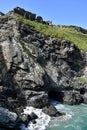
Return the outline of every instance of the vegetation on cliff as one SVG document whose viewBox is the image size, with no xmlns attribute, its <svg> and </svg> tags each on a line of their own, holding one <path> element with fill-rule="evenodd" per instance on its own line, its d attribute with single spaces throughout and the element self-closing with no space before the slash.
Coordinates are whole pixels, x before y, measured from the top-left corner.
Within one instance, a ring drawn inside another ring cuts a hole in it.
<svg viewBox="0 0 87 130">
<path fill-rule="evenodd" d="M 78 48 L 82 50 L 87 51 L 87 34 L 85 34 L 77 30 L 75 30 L 77 29 L 71 26 L 68 27 L 64 26 L 47 25 L 42 23 L 37 23 L 39 22 L 29 20 L 24 18 L 24 17 L 17 14 L 18 19 L 24 23 L 24 24 L 28 24 L 33 26 L 35 29 L 36 30 L 47 36 L 54 37 L 58 39 L 62 39 L 73 42 L 77 47 L 78 45 Z"/>
</svg>

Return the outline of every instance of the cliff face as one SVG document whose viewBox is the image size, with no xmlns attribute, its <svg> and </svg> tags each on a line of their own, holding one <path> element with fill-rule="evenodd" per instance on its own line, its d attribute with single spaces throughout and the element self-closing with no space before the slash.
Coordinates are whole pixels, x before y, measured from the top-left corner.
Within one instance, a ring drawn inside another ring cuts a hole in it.
<svg viewBox="0 0 87 130">
<path fill-rule="evenodd" d="M 83 102 L 87 103 L 85 94 L 86 90 L 86 84 L 87 86 L 86 78 L 87 74 L 86 69 L 86 53 L 81 53 L 81 51 L 72 43 L 68 41 L 63 40 L 59 40 L 51 37 L 47 37 L 36 31 L 34 29 L 32 26 L 23 24 L 21 21 L 19 21 L 16 15 L 13 10 L 13 12 L 11 12 L 6 15 L 0 17 L 0 106 L 5 107 L 11 110 L 18 112 L 18 108 L 28 105 L 41 108 L 45 106 L 49 105 L 49 97 L 50 97 L 69 104 L 77 104 Z M 74 94 L 74 99 L 73 97 Z"/>
</svg>

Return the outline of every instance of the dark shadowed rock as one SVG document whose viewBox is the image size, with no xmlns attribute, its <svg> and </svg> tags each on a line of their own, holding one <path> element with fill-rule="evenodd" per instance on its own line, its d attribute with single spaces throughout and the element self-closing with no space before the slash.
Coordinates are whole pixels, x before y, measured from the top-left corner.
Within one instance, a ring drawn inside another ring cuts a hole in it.
<svg viewBox="0 0 87 130">
<path fill-rule="evenodd" d="M 58 111 L 55 107 L 51 105 L 52 106 L 44 107 L 42 110 L 43 112 L 48 115 L 52 117 L 55 117 L 65 115 L 66 113 Z"/>
<path fill-rule="evenodd" d="M 1 128 L 0 129 L 1 130 L 7 130 L 9 129 Z"/>
<path fill-rule="evenodd" d="M 36 20 L 38 21 L 36 22 L 43 22 L 43 18 L 41 16 L 37 16 Z"/>
<path fill-rule="evenodd" d="M 33 120 L 38 118 L 38 117 L 33 111 L 30 115 L 32 121 Z"/>
<path fill-rule="evenodd" d="M 22 123 L 26 125 L 27 125 L 30 120 L 31 120 L 31 116 L 27 114 L 20 114 L 18 119 L 17 122 L 21 124 Z"/>
<path fill-rule="evenodd" d="M 17 121 L 17 117 L 18 117 L 16 113 L 11 112 L 7 109 L 0 107 L 0 126 L 3 127 L 10 129 L 10 128 L 14 128 L 17 122 L 15 121 Z"/>
<path fill-rule="evenodd" d="M 14 8 L 14 13 L 16 13 L 23 16 L 25 18 L 31 20 L 35 20 L 36 18 L 36 14 L 34 14 L 30 12 L 26 11 L 23 9 L 19 7 L 15 7 L 17 8 Z"/>
<path fill-rule="evenodd" d="M 26 11 L 24 15 L 25 18 L 31 20 L 35 20 L 36 18 L 36 14 L 34 14 L 30 12 Z"/>
<path fill-rule="evenodd" d="M 4 13 L 0 12 L 0 16 L 4 16 Z"/>
<path fill-rule="evenodd" d="M 25 10 L 23 8 L 17 7 L 15 8 L 14 9 L 14 13 L 20 14 L 20 15 L 24 16 L 25 12 Z"/>
</svg>

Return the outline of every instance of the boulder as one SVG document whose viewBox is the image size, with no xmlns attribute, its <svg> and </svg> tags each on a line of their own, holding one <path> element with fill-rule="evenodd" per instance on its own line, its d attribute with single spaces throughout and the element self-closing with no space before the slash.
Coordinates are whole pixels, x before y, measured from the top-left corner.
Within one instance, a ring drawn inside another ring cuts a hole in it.
<svg viewBox="0 0 87 130">
<path fill-rule="evenodd" d="M 31 120 L 34 120 L 38 118 L 38 117 L 33 111 L 30 115 Z"/>
<path fill-rule="evenodd" d="M 79 92 L 75 91 L 64 91 L 64 95 L 63 100 L 64 103 L 72 105 L 79 104 L 83 102 L 83 99 Z"/>
<path fill-rule="evenodd" d="M 20 15 L 24 16 L 25 12 L 25 10 L 23 8 L 17 7 L 15 8 L 14 9 L 14 13 L 16 13 Z"/>
<path fill-rule="evenodd" d="M 52 117 L 56 117 L 64 115 L 66 115 L 66 113 L 65 112 L 61 112 L 57 110 L 54 106 L 50 105 L 51 106 L 45 107 L 41 110 L 46 114 Z"/>
<path fill-rule="evenodd" d="M 39 93 L 35 96 L 33 96 L 28 99 L 27 100 L 27 105 L 37 108 L 42 108 L 49 105 L 49 102 L 48 95 L 44 93 L 40 94 Z"/>
<path fill-rule="evenodd" d="M 35 20 L 36 18 L 36 14 L 30 13 L 32 12 L 25 11 L 24 16 L 25 18 L 31 20 Z"/>
<path fill-rule="evenodd" d="M 27 125 L 30 120 L 31 120 L 31 116 L 26 114 L 20 114 L 18 119 L 17 122 L 21 124 L 22 123 L 26 125 Z"/>
<path fill-rule="evenodd" d="M 14 13 L 16 13 L 23 16 L 25 18 L 31 20 L 35 20 L 36 18 L 36 14 L 34 14 L 30 12 L 26 11 L 23 9 L 19 7 L 15 7 L 17 8 L 14 8 Z"/>
<path fill-rule="evenodd" d="M 36 18 L 36 14 L 30 13 L 29 16 L 29 20 L 35 20 Z"/>
<path fill-rule="evenodd" d="M 36 20 L 37 22 L 41 22 L 42 23 L 43 22 L 43 18 L 41 16 L 37 16 Z"/>
<path fill-rule="evenodd" d="M 17 119 L 18 117 L 16 113 L 12 112 L 7 109 L 0 107 L 0 126 L 3 128 L 8 128 L 8 129 L 12 128 L 10 129 L 14 128 L 17 122 Z"/>
<path fill-rule="evenodd" d="M 42 110 L 44 113 L 52 117 L 55 116 L 56 116 L 57 112 L 58 113 L 57 109 L 53 106 L 52 105 L 48 107 L 44 107 Z"/>
</svg>

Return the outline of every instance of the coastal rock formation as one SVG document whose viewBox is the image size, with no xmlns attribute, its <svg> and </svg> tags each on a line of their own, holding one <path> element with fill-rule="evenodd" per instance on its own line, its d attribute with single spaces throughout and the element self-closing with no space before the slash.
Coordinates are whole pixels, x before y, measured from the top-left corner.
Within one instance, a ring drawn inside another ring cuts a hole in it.
<svg viewBox="0 0 87 130">
<path fill-rule="evenodd" d="M 29 20 L 36 21 L 44 24 L 51 25 L 52 25 L 52 21 L 44 21 L 42 17 L 40 16 L 36 16 L 36 14 L 25 10 L 23 8 L 17 7 L 15 8 L 14 8 L 13 12 L 20 15 Z M 1 15 L 3 15 L 2 13 Z"/>
<path fill-rule="evenodd" d="M 73 43 L 65 40 L 59 40 L 55 38 L 45 36 L 34 29 L 31 25 L 25 24 L 22 21 L 18 20 L 16 13 L 22 15 L 26 18 L 30 19 L 31 20 L 36 20 L 36 15 L 26 11 L 17 7 L 11 12 L 7 14 L 0 17 L 0 107 L 6 108 L 18 114 L 19 116 L 23 109 L 26 105 L 36 107 L 38 108 L 49 107 L 50 105 L 49 97 L 57 100 L 63 103 L 72 104 L 87 103 L 87 96 L 83 95 L 86 93 L 87 88 L 87 84 L 86 79 L 87 75 L 86 71 L 84 71 L 86 67 L 86 53 L 82 53 Z M 37 17 L 37 22 L 42 22 L 42 18 L 41 17 Z"/>
<path fill-rule="evenodd" d="M 2 107 L 3 105 L 3 100 L 6 100 L 6 107 L 9 106 L 14 106 L 13 104 L 17 105 L 17 102 L 21 107 L 21 104 L 25 106 L 29 101 L 33 104 L 37 99 L 41 99 L 41 97 L 46 100 L 48 99 L 47 94 L 53 92 L 59 92 L 66 89 L 71 90 L 79 88 L 83 86 L 83 87 L 86 85 L 81 84 L 79 81 L 81 76 L 83 75 L 82 70 L 84 69 L 85 63 L 83 56 L 78 48 L 72 43 L 68 41 L 62 40 L 58 40 L 54 38 L 48 37 L 46 37 L 40 33 L 36 31 L 35 31 L 33 27 L 29 25 L 26 25 L 19 21 L 16 21 L 15 15 L 14 13 L 14 17 L 8 18 L 8 15 L 1 17 L 0 39 L 0 66 L 1 70 L 0 75 L 0 92 L 1 92 L 0 96 Z M 18 7 L 17 9 L 17 10 L 22 13 L 26 11 L 21 11 Z"/>
<path fill-rule="evenodd" d="M 16 124 L 17 118 L 18 117 L 16 113 L 11 112 L 7 109 L 1 108 L 0 106 L 0 127 L 3 128 L 4 127 L 10 129 L 14 128 Z"/>
<path fill-rule="evenodd" d="M 67 114 L 63 112 L 59 112 L 54 106 L 50 105 L 49 107 L 45 107 L 41 110 L 46 114 L 47 114 L 52 117 L 56 117 L 61 116 Z"/>
<path fill-rule="evenodd" d="M 34 14 L 30 12 L 26 11 L 23 9 L 19 7 L 15 7 L 17 8 L 14 8 L 14 13 L 16 13 L 23 16 L 27 19 L 31 20 L 35 20 L 36 18 L 36 14 Z"/>
</svg>

